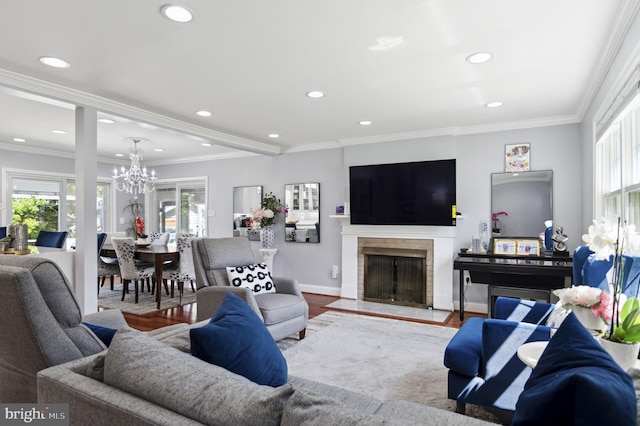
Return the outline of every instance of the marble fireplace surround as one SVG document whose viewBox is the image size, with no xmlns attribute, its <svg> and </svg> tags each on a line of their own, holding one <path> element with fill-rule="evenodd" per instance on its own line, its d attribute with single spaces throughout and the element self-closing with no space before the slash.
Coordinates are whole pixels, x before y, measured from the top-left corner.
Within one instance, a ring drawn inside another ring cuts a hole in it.
<svg viewBox="0 0 640 426">
<path fill-rule="evenodd" d="M 414 239 L 433 240 L 433 305 L 434 309 L 454 311 L 453 298 L 453 264 L 454 242 L 456 231 L 456 227 L 422 226 L 389 226 L 367 225 L 352 225 L 346 220 L 341 220 L 342 228 L 341 236 L 342 244 L 342 272 L 341 297 L 351 299 L 362 300 L 362 294 L 359 290 L 358 264 L 359 260 L 359 238 L 405 239 L 409 240 Z M 401 248 L 394 244 L 395 248 Z"/>
</svg>

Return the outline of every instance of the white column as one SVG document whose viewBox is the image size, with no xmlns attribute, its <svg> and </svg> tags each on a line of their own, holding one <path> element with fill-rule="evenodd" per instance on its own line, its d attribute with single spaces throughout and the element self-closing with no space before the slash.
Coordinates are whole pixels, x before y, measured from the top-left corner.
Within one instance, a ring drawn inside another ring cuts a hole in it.
<svg viewBox="0 0 640 426">
<path fill-rule="evenodd" d="M 273 277 L 273 259 L 276 254 L 277 254 L 278 250 L 279 249 L 273 248 L 269 249 L 259 249 L 259 250 L 262 254 L 263 258 L 263 262 L 267 264 L 268 269 L 272 275 Z"/>
<path fill-rule="evenodd" d="M 97 161 L 97 109 L 90 107 L 77 107 L 76 112 L 76 136 L 75 147 L 76 151 L 75 164 L 76 188 L 76 231 L 75 294 L 83 314 L 97 312 L 97 258 L 96 213 Z"/>
</svg>

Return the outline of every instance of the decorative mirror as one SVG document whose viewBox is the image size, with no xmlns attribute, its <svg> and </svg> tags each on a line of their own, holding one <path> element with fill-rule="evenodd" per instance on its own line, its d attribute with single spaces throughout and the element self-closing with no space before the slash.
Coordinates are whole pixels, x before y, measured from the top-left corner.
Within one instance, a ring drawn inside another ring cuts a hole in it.
<svg viewBox="0 0 640 426">
<path fill-rule="evenodd" d="M 285 206 L 287 210 L 285 218 L 285 241 L 289 242 L 306 243 L 320 243 L 319 201 L 320 197 L 319 190 L 319 183 L 299 183 L 285 185 Z"/>
<path fill-rule="evenodd" d="M 492 228 L 499 228 L 499 235 L 493 236 L 508 237 L 518 236 L 523 237 L 537 237 L 547 229 L 545 222 L 553 219 L 553 171 L 547 170 L 545 171 L 532 171 L 513 173 L 494 173 L 491 177 L 491 215 L 496 214 L 497 222 L 488 224 Z"/>
<path fill-rule="evenodd" d="M 247 236 L 251 239 L 259 239 L 259 233 L 255 230 L 251 228 L 251 224 L 252 210 L 260 207 L 263 194 L 263 186 L 243 186 L 233 188 L 233 236 Z"/>
</svg>

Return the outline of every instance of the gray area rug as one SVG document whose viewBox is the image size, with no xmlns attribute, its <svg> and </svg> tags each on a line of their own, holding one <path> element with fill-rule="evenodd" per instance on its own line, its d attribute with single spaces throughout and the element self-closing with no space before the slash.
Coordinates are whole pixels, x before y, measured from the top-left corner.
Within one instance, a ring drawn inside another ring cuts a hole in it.
<svg viewBox="0 0 640 426">
<path fill-rule="evenodd" d="M 109 290 L 108 283 L 103 287 L 99 289 L 98 300 L 98 307 L 106 309 L 119 309 L 124 312 L 140 315 L 156 311 L 156 303 L 155 292 L 152 296 L 150 292 L 139 293 L 139 302 L 135 304 L 134 285 L 129 283 L 129 293 L 125 295 L 124 301 L 121 301 L 122 293 L 122 285 L 118 283 L 115 284 L 114 291 Z M 166 309 L 179 306 L 179 295 L 176 287 L 173 299 L 163 291 L 161 301 L 161 309 Z M 195 294 L 188 285 L 185 285 L 183 300 L 183 305 L 194 303 L 196 299 Z"/>
<path fill-rule="evenodd" d="M 307 337 L 301 341 L 291 338 L 278 342 L 288 363 L 289 374 L 371 395 L 379 399 L 395 399 L 406 400 L 455 412 L 455 401 L 447 399 L 447 371 L 443 363 L 445 347 L 457 329 L 403 321 L 329 311 L 312 319 L 307 330 Z M 467 415 L 500 424 L 499 418 L 480 407 L 467 404 Z"/>
</svg>

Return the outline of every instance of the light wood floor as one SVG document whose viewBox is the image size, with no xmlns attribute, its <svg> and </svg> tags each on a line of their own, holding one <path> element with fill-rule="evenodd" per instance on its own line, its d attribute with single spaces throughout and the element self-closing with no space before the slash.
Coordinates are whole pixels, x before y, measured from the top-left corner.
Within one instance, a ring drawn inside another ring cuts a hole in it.
<svg viewBox="0 0 640 426">
<path fill-rule="evenodd" d="M 130 326 L 139 330 L 148 331 L 163 327 L 169 325 L 181 323 L 195 323 L 197 304 L 190 304 L 181 307 L 177 307 L 158 311 L 142 315 L 124 314 L 127 321 Z M 309 307 L 309 317 L 312 318 L 331 309 L 326 306 L 339 299 L 338 297 L 307 293 L 303 294 L 308 303 Z M 438 323 L 436 324 L 457 328 L 462 325 L 457 311 L 450 314 L 445 324 Z M 465 312 L 465 318 L 476 317 L 485 317 L 487 315 Z M 415 322 L 430 323 L 429 321 L 419 320 L 410 320 Z M 405 319 L 400 317 L 389 317 L 397 319 Z M 385 316 L 383 315 L 374 315 L 377 316 Z"/>
</svg>

